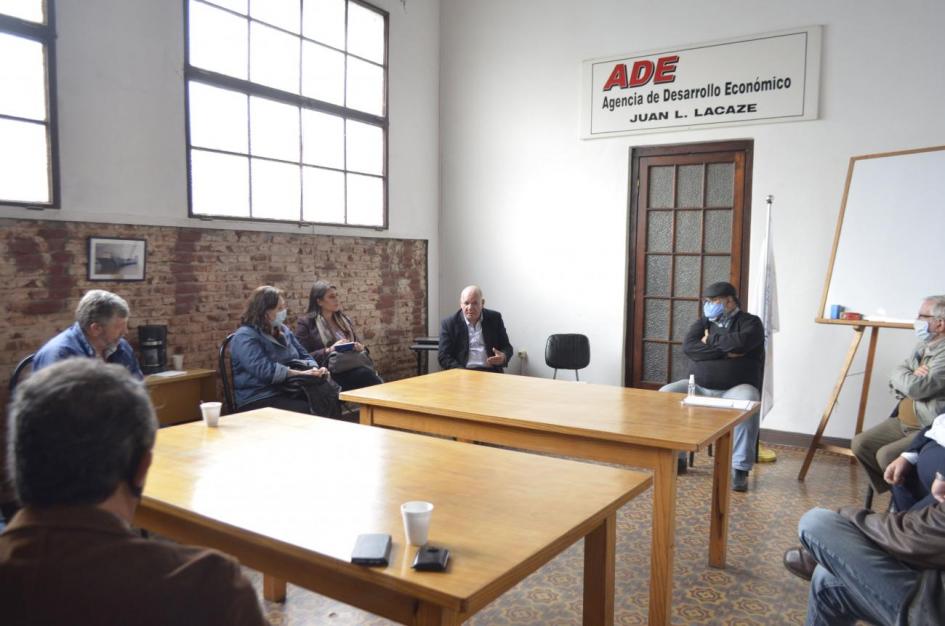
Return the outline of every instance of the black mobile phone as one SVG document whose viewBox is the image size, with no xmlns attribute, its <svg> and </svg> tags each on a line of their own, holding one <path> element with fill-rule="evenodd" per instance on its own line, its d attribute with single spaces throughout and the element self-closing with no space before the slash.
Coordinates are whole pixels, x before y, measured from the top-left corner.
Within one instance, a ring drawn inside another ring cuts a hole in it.
<svg viewBox="0 0 945 626">
<path fill-rule="evenodd" d="M 441 572 L 446 570 L 450 554 L 447 548 L 425 545 L 418 550 L 412 566 L 416 571 L 432 571 Z"/>
<path fill-rule="evenodd" d="M 351 563 L 362 565 L 377 566 L 387 566 L 389 562 L 389 558 L 392 544 L 390 534 L 377 534 L 362 534 L 357 537 L 356 543 L 351 556 Z"/>
</svg>

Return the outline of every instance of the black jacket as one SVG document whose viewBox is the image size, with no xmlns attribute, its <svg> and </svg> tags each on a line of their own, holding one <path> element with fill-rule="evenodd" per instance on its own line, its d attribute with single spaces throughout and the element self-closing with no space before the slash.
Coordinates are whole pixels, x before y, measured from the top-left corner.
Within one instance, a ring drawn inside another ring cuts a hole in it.
<svg viewBox="0 0 945 626">
<path fill-rule="evenodd" d="M 690 374 L 694 374 L 696 384 L 706 388 L 719 390 L 728 389 L 740 384 L 750 384 L 760 391 L 763 383 L 765 353 L 764 346 L 764 327 L 759 317 L 739 310 L 727 328 L 723 328 L 702 317 L 693 323 L 686 335 L 683 345 L 684 352 L 691 359 Z M 710 332 L 706 344 L 701 341 L 707 328 Z M 744 356 L 730 358 L 728 354 L 739 354 Z"/>
<path fill-rule="evenodd" d="M 469 354 L 469 339 L 467 326 L 463 313 L 460 309 L 454 314 L 442 320 L 439 342 L 438 360 L 440 365 L 443 369 L 465 368 Z M 493 356 L 493 348 L 497 348 L 506 355 L 505 365 L 493 369 L 498 372 L 507 366 L 512 356 L 513 351 L 500 312 L 483 308 L 481 316 L 483 339 L 486 347 L 487 357 Z"/>
</svg>

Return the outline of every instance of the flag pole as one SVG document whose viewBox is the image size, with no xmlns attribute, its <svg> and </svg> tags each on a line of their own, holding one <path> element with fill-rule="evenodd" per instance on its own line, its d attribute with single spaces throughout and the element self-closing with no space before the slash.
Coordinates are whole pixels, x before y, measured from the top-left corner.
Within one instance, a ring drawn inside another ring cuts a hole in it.
<svg viewBox="0 0 945 626">
<path fill-rule="evenodd" d="M 773 203 L 773 195 L 769 194 L 766 198 L 766 216 L 764 262 L 764 269 L 762 275 L 764 279 L 763 288 L 766 292 L 769 288 L 768 281 L 768 262 L 771 254 L 770 247 L 771 216 Z M 757 454 L 757 461 L 763 463 L 775 462 L 777 458 L 776 451 L 760 443 L 760 429 L 759 431 L 759 442 Z M 763 421 L 770 407 L 769 401 L 766 397 L 763 380 L 763 387 L 760 391 L 761 395 L 760 421 Z M 769 356 L 769 349 L 772 330 L 766 326 L 765 331 L 765 344 L 766 360 Z M 767 293 L 762 293 L 762 301 L 767 301 Z M 771 306 L 771 302 L 767 302 L 767 306 Z M 770 320 L 764 320 L 767 324 Z M 773 367 L 773 363 L 768 365 Z"/>
</svg>

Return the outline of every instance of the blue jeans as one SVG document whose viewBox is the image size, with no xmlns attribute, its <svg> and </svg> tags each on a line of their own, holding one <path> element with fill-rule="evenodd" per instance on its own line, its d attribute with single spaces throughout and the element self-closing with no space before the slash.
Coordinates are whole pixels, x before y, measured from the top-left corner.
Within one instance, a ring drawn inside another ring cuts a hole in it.
<svg viewBox="0 0 945 626">
<path fill-rule="evenodd" d="M 798 531 L 801 542 L 812 554 L 818 563 L 811 582 L 806 625 L 811 626 L 853 625 L 859 619 L 878 624 L 894 624 L 903 605 L 910 597 L 919 577 L 919 573 L 890 555 L 868 538 L 851 522 L 836 512 L 824 509 L 811 509 L 800 519 Z"/>
<path fill-rule="evenodd" d="M 748 471 L 752 469 L 755 458 L 755 445 L 760 427 L 760 421 L 759 412 L 735 427 L 733 433 L 732 469 Z M 741 384 L 726 390 L 717 390 L 705 388 L 696 384 L 695 391 L 696 395 L 728 399 L 758 401 L 760 397 L 760 393 L 753 385 Z M 663 386 L 659 391 L 664 392 L 675 392 L 686 393 L 688 389 L 688 379 L 683 379 Z M 685 453 L 681 453 L 679 458 L 685 458 Z"/>
</svg>

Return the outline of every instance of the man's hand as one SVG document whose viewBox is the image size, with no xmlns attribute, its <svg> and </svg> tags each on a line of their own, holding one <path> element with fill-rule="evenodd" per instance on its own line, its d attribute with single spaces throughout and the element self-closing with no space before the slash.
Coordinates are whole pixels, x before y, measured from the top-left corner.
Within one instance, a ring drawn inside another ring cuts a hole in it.
<svg viewBox="0 0 945 626">
<path fill-rule="evenodd" d="M 914 376 L 923 377 L 929 374 L 929 369 L 927 365 L 923 364 L 916 368 L 913 372 Z"/>
<path fill-rule="evenodd" d="M 912 465 L 905 457 L 898 457 L 888 465 L 884 473 L 884 480 L 891 485 L 898 485 L 902 484 L 908 472 L 912 470 Z"/>
<path fill-rule="evenodd" d="M 493 348 L 493 356 L 487 358 L 486 360 L 487 364 L 493 367 L 499 367 L 505 364 L 506 360 L 505 354 L 496 348 Z"/>
<path fill-rule="evenodd" d="M 709 330 L 705 328 L 704 334 L 701 340 L 702 344 L 707 344 L 707 340 L 709 335 Z"/>
<path fill-rule="evenodd" d="M 945 480 L 942 480 L 936 477 L 931 486 L 931 493 L 935 500 L 939 502 L 945 502 Z"/>
</svg>

